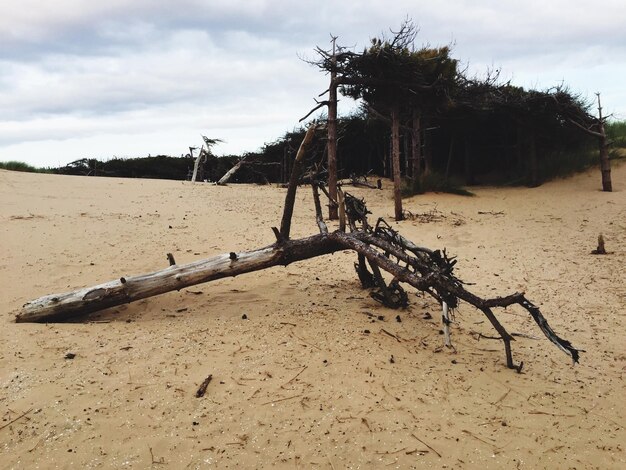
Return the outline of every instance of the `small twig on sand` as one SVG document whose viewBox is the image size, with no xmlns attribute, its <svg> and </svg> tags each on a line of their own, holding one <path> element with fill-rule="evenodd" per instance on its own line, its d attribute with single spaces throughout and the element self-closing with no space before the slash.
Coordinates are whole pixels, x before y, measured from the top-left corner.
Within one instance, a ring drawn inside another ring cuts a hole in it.
<svg viewBox="0 0 626 470">
<path fill-rule="evenodd" d="M 393 398 L 397 401 L 401 401 L 400 398 L 397 397 L 390 393 L 387 389 L 384 384 L 382 384 L 382 388 L 384 392 L 388 394 L 389 396 Z"/>
<path fill-rule="evenodd" d="M 321 350 L 322 349 L 318 346 L 304 339 L 299 336 L 294 334 L 293 336 L 294 336 L 301 341 L 306 344 L 319 350 Z"/>
<path fill-rule="evenodd" d="M 467 434 L 476 439 L 488 445 L 492 446 L 495 445 L 491 442 L 489 442 L 482 438 L 478 436 L 467 430 L 462 430 L 462 432 Z"/>
<path fill-rule="evenodd" d="M 1 426 L 0 429 L 1 430 L 14 423 L 20 419 L 24 417 L 28 414 L 34 409 L 32 408 L 30 408 L 30 409 L 23 413 L 7 423 Z"/>
<path fill-rule="evenodd" d="M 410 435 L 413 437 L 421 443 L 437 454 L 437 456 L 441 458 L 443 456 L 438 452 L 432 447 L 425 442 L 419 438 L 413 433 Z"/>
<path fill-rule="evenodd" d="M 156 461 L 151 447 L 149 447 L 150 454 L 151 456 L 152 464 L 165 464 L 165 462 L 164 457 L 162 457 L 157 460 Z"/>
<path fill-rule="evenodd" d="M 527 414 L 544 415 L 545 415 L 557 417 L 576 417 L 576 415 L 568 414 L 564 414 L 547 412 L 538 410 L 532 410 L 527 412 L 529 413 Z"/>
<path fill-rule="evenodd" d="M 272 404 L 288 400 L 300 397 L 303 394 L 300 394 L 296 395 L 279 399 L 262 403 L 260 404 L 263 405 Z"/>
<path fill-rule="evenodd" d="M 499 399 L 492 403 L 495 404 L 493 405 L 497 404 L 505 399 L 511 391 L 510 387 Z"/>
<path fill-rule="evenodd" d="M 401 339 L 397 336 L 394 334 L 390 332 L 385 329 L 381 329 L 380 331 L 385 334 L 395 339 L 397 340 L 395 341 L 401 342 Z"/>
<path fill-rule="evenodd" d="M 407 447 L 406 446 L 394 451 L 387 451 L 383 452 L 377 451 L 374 453 L 381 455 L 390 455 L 398 453 L 403 451 L 407 449 Z"/>
<path fill-rule="evenodd" d="M 308 366 L 304 366 L 294 377 L 281 386 L 281 388 L 283 388 L 287 385 L 294 381 L 297 377 L 301 375 Z"/>
</svg>

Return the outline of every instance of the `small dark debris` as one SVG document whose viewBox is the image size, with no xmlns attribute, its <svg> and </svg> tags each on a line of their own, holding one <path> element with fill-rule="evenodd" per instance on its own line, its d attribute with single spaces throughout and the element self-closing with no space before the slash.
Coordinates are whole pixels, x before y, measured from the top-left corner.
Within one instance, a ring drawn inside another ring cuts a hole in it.
<svg viewBox="0 0 626 470">
<path fill-rule="evenodd" d="M 423 319 L 428 320 L 432 319 L 432 315 L 428 312 L 427 312 L 423 315 Z"/>
<path fill-rule="evenodd" d="M 327 364 L 328 362 L 325 358 L 323 361 L 324 364 Z"/>
<path fill-rule="evenodd" d="M 194 422 L 193 420 L 192 425 L 195 426 L 199 425 L 199 422 L 195 421 Z"/>
<path fill-rule="evenodd" d="M 64 359 L 68 359 L 70 360 L 75 358 L 76 356 L 76 354 L 71 352 L 68 352 L 64 357 L 66 358 Z"/>
<path fill-rule="evenodd" d="M 124 284 L 127 282 L 125 278 L 123 277 L 121 277 L 120 280 L 121 283 Z"/>
<path fill-rule="evenodd" d="M 438 330 L 438 332 L 441 336 L 442 335 L 444 334 L 443 330 Z"/>
<path fill-rule="evenodd" d="M 171 229 L 174 228 L 170 225 L 168 226 L 170 230 Z"/>
<path fill-rule="evenodd" d="M 370 330 L 366 329 L 364 331 L 365 334 L 370 334 Z"/>
<path fill-rule="evenodd" d="M 380 321 L 384 321 L 385 319 L 386 318 L 382 315 L 380 315 L 376 318 Z"/>
<path fill-rule="evenodd" d="M 229 256 L 231 260 L 237 260 L 237 254 L 234 252 L 230 252 Z"/>
<path fill-rule="evenodd" d="M 453 364 L 457 364 L 457 360 L 456 359 L 452 359 L 454 360 L 451 360 L 452 365 Z"/>
<path fill-rule="evenodd" d="M 402 322 L 402 320 L 400 316 L 401 315 L 397 315 L 395 318 L 397 322 L 400 322 L 398 323 Z"/>
<path fill-rule="evenodd" d="M 246 314 L 243 314 L 242 317 L 243 320 L 247 320 L 248 318 Z"/>
<path fill-rule="evenodd" d="M 393 355 L 391 355 L 389 362 L 393 364 L 394 362 L 395 364 L 395 360 Z"/>
</svg>

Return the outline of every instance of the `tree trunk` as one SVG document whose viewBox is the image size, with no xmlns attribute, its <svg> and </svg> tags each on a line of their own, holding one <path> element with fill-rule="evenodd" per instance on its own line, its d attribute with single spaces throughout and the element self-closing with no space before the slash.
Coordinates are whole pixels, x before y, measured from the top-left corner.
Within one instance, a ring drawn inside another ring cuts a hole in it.
<svg viewBox="0 0 626 470">
<path fill-rule="evenodd" d="M 609 146 L 606 135 L 600 97 L 600 93 L 597 93 L 599 120 L 599 143 L 600 163 L 602 179 L 602 185 L 603 191 L 612 192 L 611 172 L 608 148 Z"/>
<path fill-rule="evenodd" d="M 403 214 L 401 192 L 401 180 L 400 157 L 400 140 L 399 129 L 400 123 L 399 108 L 399 104 L 394 104 L 391 113 L 392 125 L 392 158 L 393 172 L 394 194 L 394 201 L 395 217 L 396 221 L 404 220 Z"/>
<path fill-rule="evenodd" d="M 249 252 L 225 254 L 183 265 L 174 265 L 162 270 L 147 274 L 123 278 L 117 280 L 67 293 L 49 295 L 27 303 L 16 317 L 16 322 L 42 322 L 67 320 L 77 316 L 124 304 L 168 292 L 226 277 L 230 277 L 279 265 L 287 265 L 293 262 L 307 259 L 340 250 L 344 247 L 330 239 L 326 233 L 297 240 L 287 240 L 278 245 L 273 245 Z"/>
<path fill-rule="evenodd" d="M 409 133 L 403 133 L 402 140 L 403 144 L 404 162 L 404 173 L 406 177 L 412 177 L 412 171 L 410 147 L 409 139 L 410 139 Z"/>
<path fill-rule="evenodd" d="M 316 126 L 312 123 L 307 130 L 298 150 L 293 166 L 284 206 L 283 215 L 281 222 L 280 235 L 282 239 L 288 239 L 290 234 L 291 221 L 295 202 L 295 197 L 297 188 L 301 174 L 305 155 L 308 147 L 312 140 L 316 129 Z"/>
<path fill-rule="evenodd" d="M 600 131 L 604 136 L 599 140 L 600 154 L 600 161 L 602 180 L 602 185 L 603 191 L 612 192 L 612 187 L 611 172 L 608 148 L 609 144 L 607 142 L 603 123 L 601 124 Z"/>
<path fill-rule="evenodd" d="M 201 164 L 201 160 L 204 154 L 203 149 L 200 149 L 200 151 L 198 155 L 195 160 L 193 172 L 191 180 L 191 182 L 196 182 L 198 177 L 198 174 L 203 172 L 200 169 Z M 202 177 L 202 175 L 199 176 Z"/>
<path fill-rule="evenodd" d="M 433 163 L 432 147 L 431 143 L 433 138 L 429 134 L 427 128 L 424 133 L 424 147 L 423 151 L 424 155 L 424 168 L 423 173 L 428 176 L 432 171 Z"/>
<path fill-rule="evenodd" d="M 331 78 L 329 90 L 328 115 L 327 125 L 328 129 L 327 151 L 328 165 L 328 189 L 331 199 L 337 201 L 337 91 L 336 68 L 336 62 L 335 39 L 333 39 L 333 49 L 331 73 Z M 336 220 L 338 216 L 337 208 L 332 202 L 329 206 L 329 220 Z"/>
<path fill-rule="evenodd" d="M 240 168 L 244 162 L 245 158 L 245 157 L 240 160 L 225 174 L 220 179 L 217 183 L 217 185 L 226 185 L 228 182 L 232 177 Z"/>
<path fill-rule="evenodd" d="M 411 143 L 412 167 L 412 174 L 413 178 L 419 177 L 421 173 L 421 121 L 419 111 L 420 110 L 414 109 L 412 119 Z"/>
</svg>

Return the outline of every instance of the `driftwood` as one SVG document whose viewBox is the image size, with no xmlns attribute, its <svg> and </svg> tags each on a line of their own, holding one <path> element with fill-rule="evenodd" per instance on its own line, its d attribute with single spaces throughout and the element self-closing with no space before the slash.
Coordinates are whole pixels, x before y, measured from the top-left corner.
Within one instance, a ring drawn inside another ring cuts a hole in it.
<svg viewBox="0 0 626 470">
<path fill-rule="evenodd" d="M 401 235 L 380 218 L 373 227 L 367 220 L 368 211 L 364 201 L 339 190 L 339 202 L 329 198 L 329 203 L 339 208 L 340 228 L 330 233 L 323 218 L 319 190 L 329 197 L 329 192 L 321 182 L 312 182 L 316 219 L 320 233 L 305 238 L 293 240 L 289 238 L 292 213 L 304 154 L 315 132 L 311 125 L 298 153 L 288 189 L 280 229 L 273 228 L 277 242 L 264 248 L 240 253 L 233 252 L 184 265 L 173 264 L 165 269 L 148 274 L 122 278 L 92 287 L 61 294 L 49 295 L 27 303 L 17 315 L 16 322 L 45 322 L 71 319 L 81 315 L 205 282 L 290 263 L 349 249 L 357 253 L 356 271 L 363 287 L 374 289 L 371 296 L 390 307 L 406 306 L 409 298 L 401 284 L 407 284 L 433 297 L 444 307 L 444 318 L 448 321 L 448 310 L 454 310 L 462 300 L 483 311 L 504 344 L 507 367 L 520 371 L 524 363 L 514 364 L 510 343 L 515 340 L 496 317 L 492 309 L 517 304 L 528 312 L 548 339 L 578 363 L 579 351 L 553 331 L 538 308 L 521 293 L 487 299 L 480 298 L 466 289 L 464 283 L 453 274 L 456 260 L 443 251 L 421 247 Z M 394 279 L 387 285 L 381 271 L 389 273 Z"/>
<path fill-rule="evenodd" d="M 245 160 L 245 156 L 235 164 L 229 171 L 224 174 L 216 184 L 219 185 L 226 185 L 228 182 L 232 177 L 241 167 Z"/>
<path fill-rule="evenodd" d="M 191 180 L 191 182 L 196 182 L 198 177 L 198 172 L 202 173 L 202 172 L 200 168 L 201 167 L 203 158 L 206 158 L 203 147 L 201 148 L 199 153 L 194 162 L 194 166 L 192 175 Z M 193 155 L 193 152 L 191 147 L 190 149 L 190 155 L 194 156 Z"/>
</svg>

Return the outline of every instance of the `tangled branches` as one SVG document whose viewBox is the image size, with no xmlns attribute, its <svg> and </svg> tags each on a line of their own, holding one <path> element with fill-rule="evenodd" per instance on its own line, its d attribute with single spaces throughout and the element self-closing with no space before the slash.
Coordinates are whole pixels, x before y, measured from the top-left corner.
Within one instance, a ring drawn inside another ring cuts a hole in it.
<svg viewBox="0 0 626 470">
<path fill-rule="evenodd" d="M 523 293 L 517 293 L 507 296 L 484 299 L 467 290 L 464 283 L 455 275 L 454 270 L 457 260 L 447 254 L 445 250 L 433 250 L 419 246 L 404 237 L 381 218 L 372 227 L 368 222 L 367 217 L 368 211 L 364 201 L 346 193 L 343 196 L 344 211 L 348 220 L 349 234 L 341 230 L 329 234 L 346 247 L 357 251 L 358 259 L 355 268 L 363 287 L 375 289 L 371 296 L 390 308 L 406 307 L 409 298 L 400 283 L 405 283 L 433 297 L 440 303 L 452 309 L 457 308 L 460 301 L 464 301 L 482 311 L 499 335 L 504 344 L 507 367 L 521 371 L 524 363 L 515 364 L 512 357 L 511 344 L 514 338 L 499 321 L 493 311 L 494 307 L 504 308 L 517 304 L 528 312 L 548 339 L 564 352 L 570 356 L 575 363 L 579 361 L 579 351 L 570 342 L 558 336 L 552 329 L 538 307 L 528 300 Z M 393 275 L 393 279 L 387 286 L 381 274 L 381 269 Z"/>
</svg>

